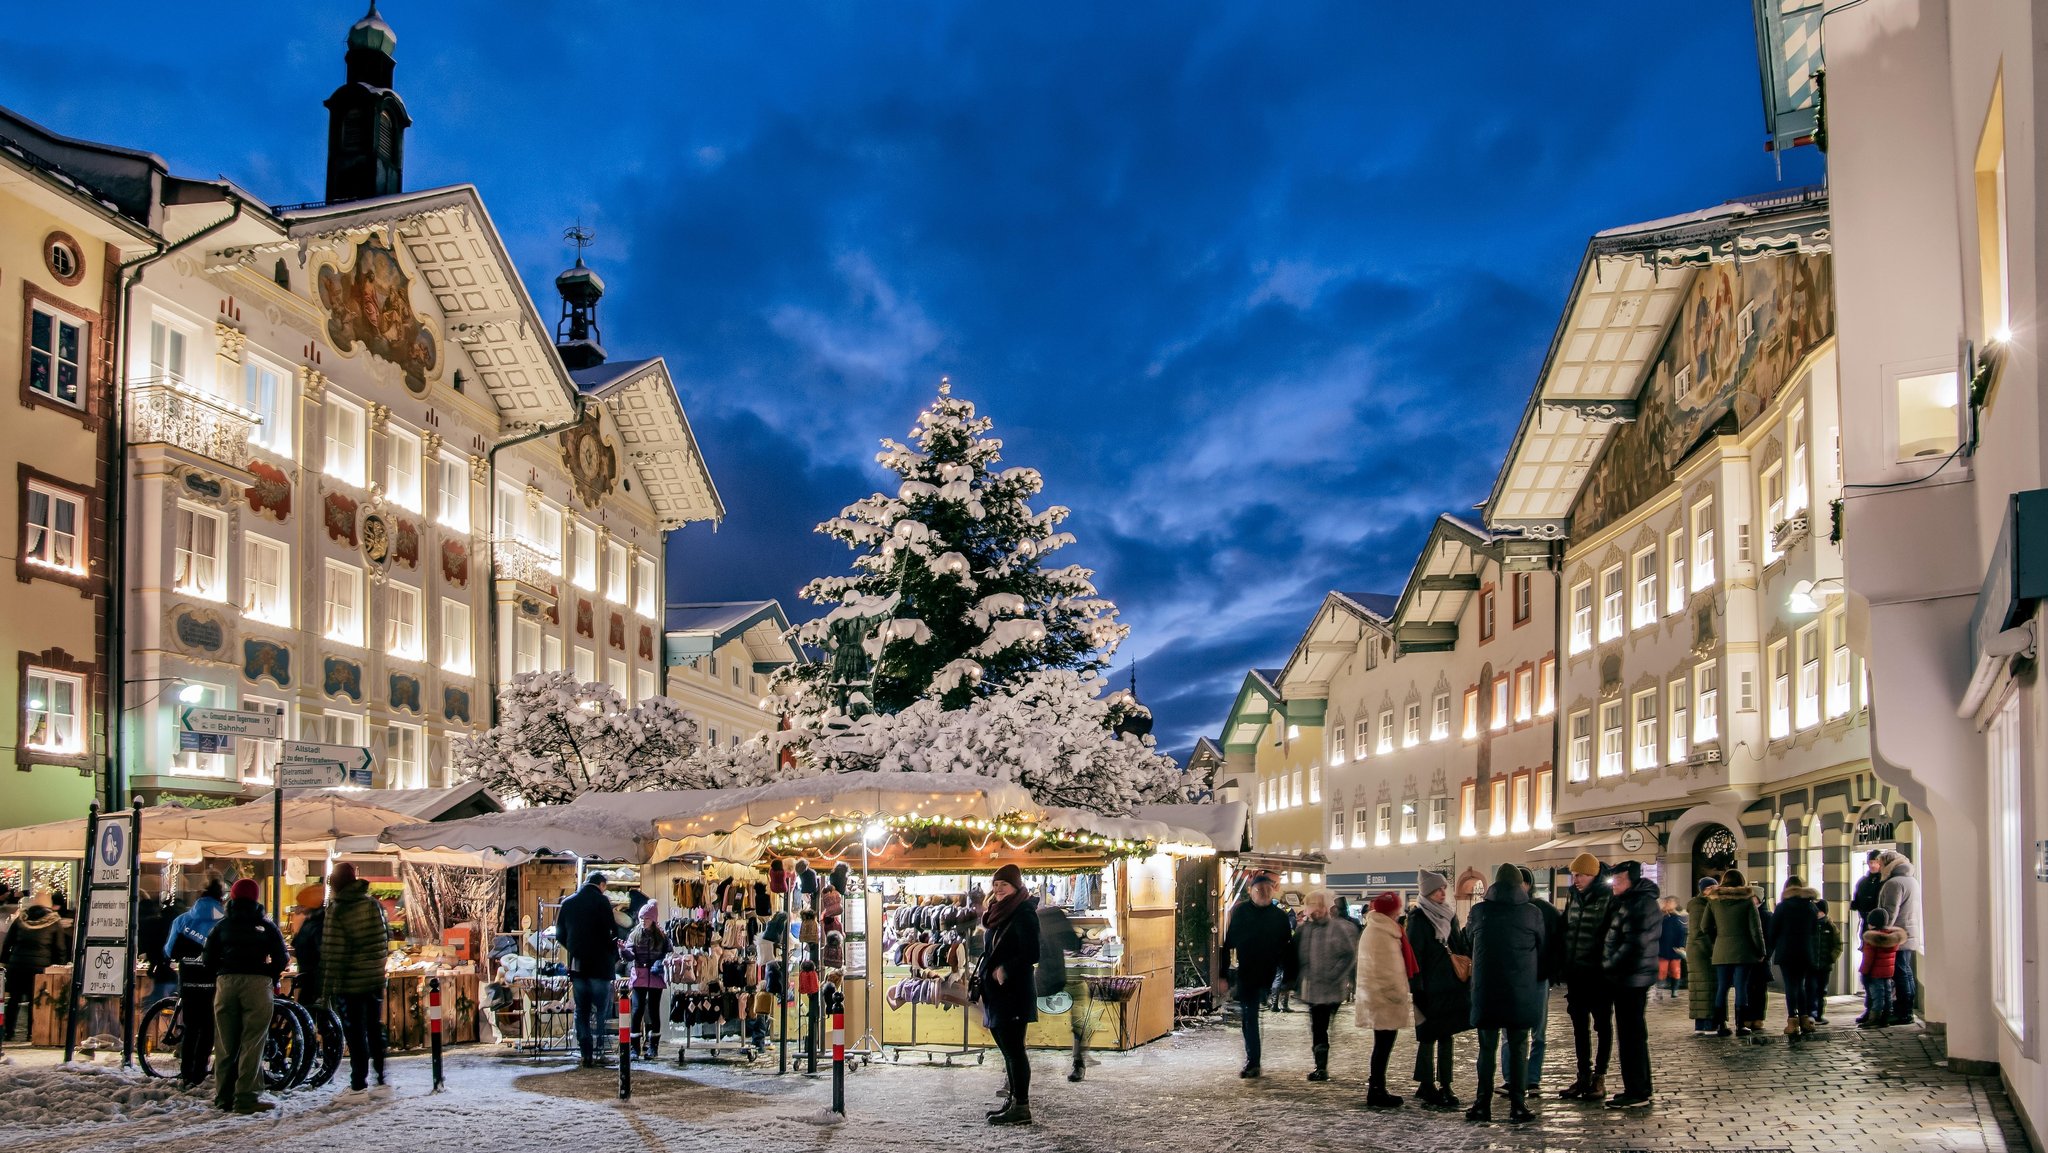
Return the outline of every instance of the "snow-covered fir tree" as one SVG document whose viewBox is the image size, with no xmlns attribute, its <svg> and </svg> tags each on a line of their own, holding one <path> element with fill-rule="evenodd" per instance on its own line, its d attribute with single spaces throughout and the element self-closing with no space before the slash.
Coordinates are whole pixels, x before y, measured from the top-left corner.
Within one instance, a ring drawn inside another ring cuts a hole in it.
<svg viewBox="0 0 2048 1153">
<path fill-rule="evenodd" d="M 563 804 L 586 792 L 727 787 L 760 783 L 769 766 L 752 771 L 723 760 L 708 763 L 700 751 L 697 723 L 668 698 L 655 697 L 629 707 L 615 689 L 601 682 L 580 683 L 567 671 L 519 674 L 499 692 L 500 723 L 472 739 L 455 741 L 452 751 L 453 768 L 459 778 L 480 781 L 497 795 L 518 797 L 529 805 Z"/>
</svg>

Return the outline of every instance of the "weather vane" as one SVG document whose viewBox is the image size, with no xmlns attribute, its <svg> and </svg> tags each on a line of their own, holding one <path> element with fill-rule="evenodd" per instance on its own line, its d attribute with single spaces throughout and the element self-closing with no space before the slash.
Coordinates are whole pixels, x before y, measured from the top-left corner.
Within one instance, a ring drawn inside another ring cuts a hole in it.
<svg viewBox="0 0 2048 1153">
<path fill-rule="evenodd" d="M 595 235 L 593 230 L 582 225 L 579 218 L 578 223 L 566 229 L 563 234 L 565 240 L 570 243 L 577 249 L 578 259 L 581 259 L 582 251 L 593 244 Z"/>
</svg>

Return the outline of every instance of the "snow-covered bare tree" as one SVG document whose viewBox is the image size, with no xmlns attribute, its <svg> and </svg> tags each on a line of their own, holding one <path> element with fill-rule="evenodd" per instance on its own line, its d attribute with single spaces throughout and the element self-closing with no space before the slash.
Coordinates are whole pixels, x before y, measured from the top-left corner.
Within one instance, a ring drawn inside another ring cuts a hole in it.
<svg viewBox="0 0 2048 1153">
<path fill-rule="evenodd" d="M 453 743 L 453 765 L 459 777 L 482 782 L 500 796 L 515 796 L 532 805 L 564 803 L 585 792 L 714 787 L 716 783 L 688 759 L 699 746 L 697 723 L 668 698 L 656 697 L 629 707 L 615 690 L 604 683 L 579 683 L 570 672 L 540 672 L 518 675 L 499 692 L 500 724 L 474 738 Z"/>
</svg>

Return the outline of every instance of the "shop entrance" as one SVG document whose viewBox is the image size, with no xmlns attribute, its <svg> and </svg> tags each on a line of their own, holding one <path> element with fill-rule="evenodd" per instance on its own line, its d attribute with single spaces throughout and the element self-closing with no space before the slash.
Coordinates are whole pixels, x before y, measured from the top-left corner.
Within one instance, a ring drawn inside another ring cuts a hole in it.
<svg viewBox="0 0 2048 1153">
<path fill-rule="evenodd" d="M 1693 883 L 1696 887 L 1700 878 L 1715 876 L 1728 869 L 1736 867 L 1738 843 L 1733 833 L 1723 825 L 1709 824 L 1698 830 L 1692 850 L 1691 859 Z M 1684 900 L 1688 894 L 1677 894 Z"/>
</svg>

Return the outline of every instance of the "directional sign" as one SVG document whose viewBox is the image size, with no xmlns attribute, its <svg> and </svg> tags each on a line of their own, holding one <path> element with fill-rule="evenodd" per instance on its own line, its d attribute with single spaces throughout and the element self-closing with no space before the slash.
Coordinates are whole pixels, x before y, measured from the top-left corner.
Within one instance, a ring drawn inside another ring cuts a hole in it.
<svg viewBox="0 0 2048 1153">
<path fill-rule="evenodd" d="M 129 881 L 131 824 L 126 815 L 100 817 L 96 829 L 90 864 L 90 882 L 94 887 L 109 886 L 127 887 Z"/>
<path fill-rule="evenodd" d="M 201 707 L 188 707 L 181 711 L 182 728 L 188 732 L 229 737 L 246 737 L 260 739 L 278 739 L 281 735 L 281 717 L 275 712 Z"/>
<path fill-rule="evenodd" d="M 88 946 L 84 951 L 84 971 L 83 996 L 122 996 L 126 986 L 127 950 L 119 946 Z"/>
<path fill-rule="evenodd" d="M 218 754 L 232 751 L 237 737 L 218 734 L 180 730 L 178 734 L 180 751 L 207 754 Z"/>
<path fill-rule="evenodd" d="M 324 788 L 342 785 L 348 776 L 341 765 L 334 763 L 288 763 L 279 765 L 278 773 L 279 787 L 286 789 L 303 789 Z"/>
<path fill-rule="evenodd" d="M 298 741 L 283 741 L 279 761 L 281 765 L 331 763 L 352 770 L 370 768 L 371 758 L 369 748 Z"/>
<path fill-rule="evenodd" d="M 89 940 L 125 941 L 129 933 L 129 910 L 125 895 L 110 892 L 101 894 L 90 905 L 85 933 Z"/>
</svg>

